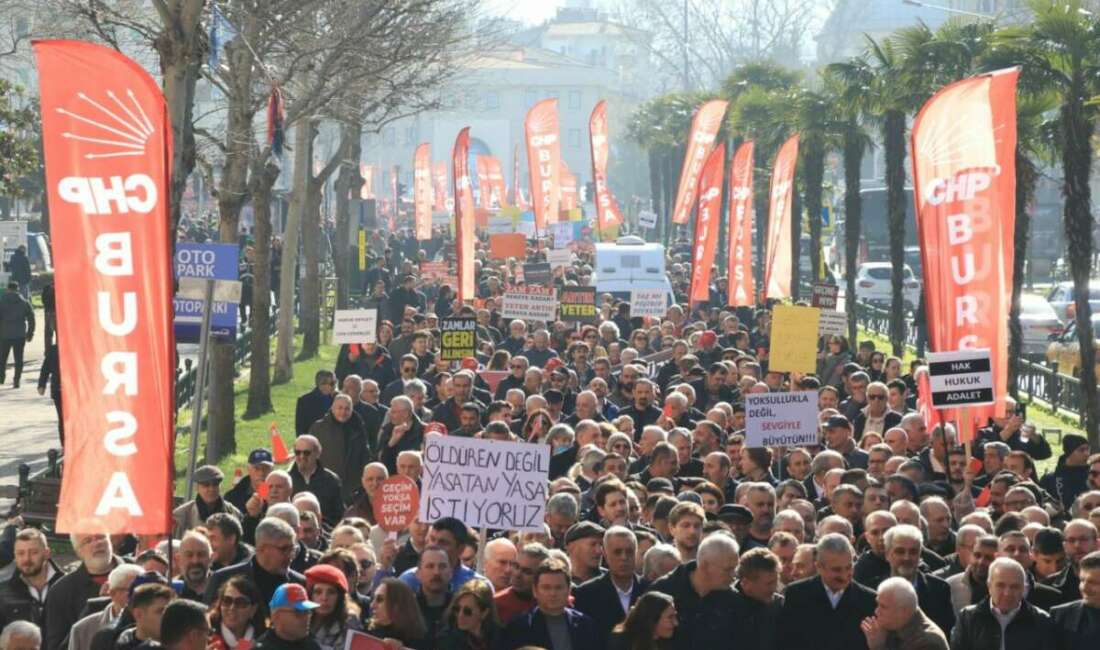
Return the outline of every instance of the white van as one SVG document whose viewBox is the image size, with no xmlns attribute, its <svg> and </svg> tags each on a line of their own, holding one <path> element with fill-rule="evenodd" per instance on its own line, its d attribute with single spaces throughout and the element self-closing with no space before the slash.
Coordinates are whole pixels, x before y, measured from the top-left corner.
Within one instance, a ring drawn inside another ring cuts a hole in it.
<svg viewBox="0 0 1100 650">
<path fill-rule="evenodd" d="M 648 243 L 636 236 L 623 236 L 614 243 L 595 243 L 595 268 L 593 272 L 592 283 L 596 286 L 598 294 L 609 293 L 620 299 L 629 300 L 631 291 L 635 289 L 656 288 L 666 289 L 671 299 L 672 287 L 666 272 L 664 246 L 656 243 Z"/>
</svg>

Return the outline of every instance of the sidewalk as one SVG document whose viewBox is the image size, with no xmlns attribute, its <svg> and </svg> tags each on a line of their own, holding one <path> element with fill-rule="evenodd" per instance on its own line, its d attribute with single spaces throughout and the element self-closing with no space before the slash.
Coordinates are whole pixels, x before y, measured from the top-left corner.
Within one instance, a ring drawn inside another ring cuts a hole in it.
<svg viewBox="0 0 1100 650">
<path fill-rule="evenodd" d="M 39 325 L 35 333 L 35 338 L 25 347 L 25 363 L 19 390 L 12 389 L 14 366 L 10 357 L 5 384 L 0 387 L 0 517 L 6 514 L 14 500 L 5 496 L 9 491 L 7 486 L 18 486 L 18 466 L 24 462 L 31 467 L 32 473 L 45 467 L 47 450 L 60 447 L 57 433 L 56 414 L 48 392 L 43 397 L 37 394 L 37 382 L 43 357 L 43 316 L 41 310 L 36 310 L 36 320 Z"/>
</svg>

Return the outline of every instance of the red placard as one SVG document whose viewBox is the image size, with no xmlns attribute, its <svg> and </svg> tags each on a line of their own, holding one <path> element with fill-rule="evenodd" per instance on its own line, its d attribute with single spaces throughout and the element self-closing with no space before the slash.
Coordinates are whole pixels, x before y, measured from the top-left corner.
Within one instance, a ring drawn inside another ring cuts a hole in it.
<svg viewBox="0 0 1100 650">
<path fill-rule="evenodd" d="M 405 530 L 416 518 L 419 505 L 419 491 L 415 482 L 411 479 L 403 475 L 395 475 L 386 479 L 379 488 L 378 495 L 373 504 L 373 514 L 380 527 L 387 532 L 399 532 Z"/>
</svg>

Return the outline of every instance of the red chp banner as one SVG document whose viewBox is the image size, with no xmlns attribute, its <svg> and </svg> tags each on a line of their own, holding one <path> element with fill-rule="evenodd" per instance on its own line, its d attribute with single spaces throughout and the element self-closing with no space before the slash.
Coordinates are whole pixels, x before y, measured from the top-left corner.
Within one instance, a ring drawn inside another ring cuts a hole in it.
<svg viewBox="0 0 1100 650">
<path fill-rule="evenodd" d="M 434 161 L 432 168 L 433 198 L 433 209 L 439 212 L 443 212 L 450 209 L 448 206 L 448 176 L 447 163 L 444 161 Z"/>
<path fill-rule="evenodd" d="M 373 180 L 374 166 L 363 163 L 360 163 L 359 167 L 361 176 L 363 180 L 363 184 L 360 190 L 360 200 L 366 200 L 375 198 Z"/>
<path fill-rule="evenodd" d="M 416 149 L 414 157 L 414 176 L 413 180 L 415 233 L 418 241 L 431 240 L 432 232 L 432 179 L 431 144 L 422 142 Z"/>
<path fill-rule="evenodd" d="M 714 262 L 720 219 L 720 212 L 723 183 L 723 170 L 725 162 L 725 147 L 724 142 L 714 149 L 707 158 L 699 181 L 698 194 L 699 199 L 693 250 L 690 298 L 691 303 L 708 301 L 710 297 L 710 275 Z"/>
<path fill-rule="evenodd" d="M 548 99 L 539 102 L 532 107 L 526 116 L 525 127 L 530 183 L 531 200 L 534 206 L 536 231 L 540 232 L 544 231 L 548 223 L 555 223 L 558 219 L 561 192 L 560 185 L 560 174 L 561 160 L 557 99 Z"/>
<path fill-rule="evenodd" d="M 169 241 L 169 185 L 172 142 L 168 114 L 159 86 L 140 65 L 111 49 L 84 42 L 47 40 L 33 42 L 40 80 L 42 127 L 49 206 L 53 227 L 53 252 L 56 260 L 57 324 L 65 396 L 63 411 L 67 448 L 56 530 L 69 533 L 164 534 L 170 530 L 174 412 L 173 272 Z"/>
<path fill-rule="evenodd" d="M 673 223 L 682 224 L 687 222 L 695 202 L 700 175 L 705 162 L 722 123 L 728 102 L 723 100 L 711 100 L 702 105 L 694 116 L 688 141 L 672 218 Z"/>
<path fill-rule="evenodd" d="M 607 105 L 606 100 L 600 100 L 592 111 L 589 122 L 591 156 L 595 189 L 595 202 L 597 214 L 597 229 L 601 232 L 612 226 L 621 224 L 623 220 L 619 206 L 607 185 L 607 169 L 609 154 L 609 142 L 606 109 Z"/>
<path fill-rule="evenodd" d="M 755 280 L 753 275 L 752 252 L 752 237 L 754 217 L 753 194 L 753 170 L 754 142 L 748 141 L 739 146 L 731 163 L 729 185 L 729 196 L 728 287 L 728 306 L 753 306 L 755 302 Z"/>
<path fill-rule="evenodd" d="M 984 425 L 989 416 L 1004 416 L 1007 378 L 1008 321 L 1014 260 L 1016 111 L 1015 95 L 1019 70 L 1014 68 L 969 78 L 944 87 L 927 102 L 915 118 L 912 131 L 912 163 L 918 232 L 920 237 L 930 349 L 937 352 L 986 348 L 991 349 L 995 404 L 970 408 L 971 419 Z M 945 419 L 958 419 L 954 413 L 944 412 Z"/>
<path fill-rule="evenodd" d="M 499 159 L 495 157 L 488 157 L 488 176 L 491 196 L 496 208 L 501 208 L 506 206 L 506 188 L 501 163 Z"/>
<path fill-rule="evenodd" d="M 456 237 L 456 253 L 458 280 L 457 294 L 460 301 L 472 300 L 476 297 L 474 271 L 475 221 L 476 217 L 469 174 L 469 126 L 460 131 L 454 146 L 452 156 Z"/>
<path fill-rule="evenodd" d="M 576 209 L 579 204 L 577 179 L 563 159 L 561 162 L 559 183 L 560 191 L 560 211 L 567 212 Z"/>
<path fill-rule="evenodd" d="M 776 158 L 771 181 L 769 219 L 766 246 L 764 288 L 765 298 L 789 298 L 791 294 L 792 266 L 791 251 L 791 229 L 792 210 L 791 205 L 795 168 L 797 161 L 799 138 L 797 134 L 788 139 L 781 147 Z"/>
<path fill-rule="evenodd" d="M 482 155 L 476 155 L 475 160 L 476 174 L 478 181 L 478 207 L 488 210 L 491 206 L 491 185 L 489 177 L 489 157 Z"/>
</svg>

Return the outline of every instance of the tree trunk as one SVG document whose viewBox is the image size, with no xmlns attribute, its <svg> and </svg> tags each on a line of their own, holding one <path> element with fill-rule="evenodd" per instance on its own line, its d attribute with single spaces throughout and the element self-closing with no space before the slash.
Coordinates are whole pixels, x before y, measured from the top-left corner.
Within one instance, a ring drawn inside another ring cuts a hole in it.
<svg viewBox="0 0 1100 650">
<path fill-rule="evenodd" d="M 812 141 L 805 151 L 804 162 L 804 181 L 806 212 L 809 221 L 810 243 L 809 251 L 811 266 L 810 278 L 811 282 L 819 282 L 823 280 L 821 271 L 822 261 L 822 250 L 821 241 L 822 233 L 821 220 L 825 153 L 824 146 Z"/>
<path fill-rule="evenodd" d="M 293 377 L 293 349 L 295 304 L 294 296 L 297 285 L 296 269 L 298 254 L 299 233 L 306 204 L 305 192 L 297 190 L 305 186 L 311 173 L 312 145 L 315 125 L 304 119 L 294 128 L 294 165 L 292 185 L 295 189 L 291 196 L 284 237 L 282 264 L 280 272 L 280 287 L 275 376 L 274 383 L 286 383 Z"/>
<path fill-rule="evenodd" d="M 255 222 L 254 267 L 253 274 L 254 278 L 251 317 L 252 336 L 250 342 L 250 369 L 248 399 L 243 419 L 254 419 L 273 410 L 271 398 L 271 362 L 270 311 L 271 269 L 270 265 L 272 232 L 271 211 L 272 188 L 281 170 L 272 158 L 263 161 L 257 160 L 252 167 L 252 202 Z"/>
<path fill-rule="evenodd" d="M 1091 192 L 1089 184 L 1091 169 L 1091 142 L 1094 126 L 1085 114 L 1082 103 L 1087 95 L 1082 80 L 1075 78 L 1061 111 L 1061 127 L 1063 131 L 1062 159 L 1065 182 L 1065 218 L 1064 223 L 1071 274 L 1074 285 L 1075 318 L 1080 354 L 1080 376 L 1083 404 L 1084 425 L 1091 445 L 1100 447 L 1100 433 L 1097 428 L 1100 421 L 1100 405 L 1097 400 L 1094 339 L 1089 298 L 1089 284 L 1092 265 L 1094 219 L 1091 213 Z"/>
<path fill-rule="evenodd" d="M 333 244 L 337 282 L 337 308 L 344 309 L 349 307 L 351 291 L 351 279 L 354 274 L 352 267 L 352 249 L 357 245 L 358 221 L 357 199 L 362 182 L 358 166 L 361 153 L 361 126 L 358 122 L 344 123 L 341 128 L 341 148 L 342 152 L 339 173 L 335 183 L 336 201 L 335 200 L 336 234 Z"/>
<path fill-rule="evenodd" d="M 666 253 L 673 241 L 675 226 L 672 221 L 674 203 L 677 190 L 676 159 L 677 149 L 673 148 L 664 156 L 663 165 L 663 192 L 664 212 L 662 216 L 666 229 L 663 234 Z"/>
<path fill-rule="evenodd" d="M 856 299 L 855 275 L 856 277 L 860 237 L 862 210 L 860 191 L 861 187 L 861 168 L 864 151 L 864 143 L 858 131 L 858 123 L 853 119 L 848 125 L 844 135 L 845 209 L 845 303 L 848 319 L 848 335 L 849 343 L 854 345 L 857 337 Z"/>
<path fill-rule="evenodd" d="M 801 265 L 800 261 L 801 251 L 801 237 L 803 222 L 803 217 L 801 193 L 797 191 L 791 191 L 791 198 L 791 267 L 791 284 L 790 289 L 792 301 L 798 302 L 800 295 Z"/>
<path fill-rule="evenodd" d="M 321 206 L 323 181 L 314 180 L 310 171 L 304 193 L 306 205 L 302 220 L 303 262 L 305 269 L 301 290 L 299 321 L 303 336 L 302 347 L 298 355 L 298 360 L 308 359 L 317 355 L 320 344 L 321 309 L 323 304 L 322 287 L 320 274 L 322 227 Z"/>
<path fill-rule="evenodd" d="M 657 216 L 657 227 L 652 235 L 657 241 L 661 241 L 661 234 L 666 225 L 662 213 L 662 204 L 661 197 L 662 193 L 661 170 L 661 160 L 656 146 L 651 146 L 648 151 L 649 176 L 651 196 L 651 209 Z M 648 241 L 651 237 L 644 238 Z"/>
<path fill-rule="evenodd" d="M 904 189 L 905 179 L 904 159 L 906 150 L 905 139 L 906 124 L 904 112 L 893 110 L 887 112 L 884 117 L 883 132 L 886 172 L 888 226 L 889 234 L 889 255 L 892 268 L 891 274 L 890 340 L 893 354 L 899 357 L 903 355 L 905 342 L 904 263 L 905 219 L 906 214 Z"/>
<path fill-rule="evenodd" d="M 1024 268 L 1028 247 L 1030 223 L 1029 208 L 1034 195 L 1038 172 L 1033 162 L 1026 156 L 1021 148 L 1017 147 L 1015 155 L 1016 183 L 1016 197 L 1014 244 L 1014 259 L 1012 283 L 1012 297 L 1009 316 L 1009 361 L 1007 381 L 1008 388 L 1013 397 L 1018 398 L 1018 381 L 1020 361 L 1023 356 L 1022 327 L 1020 321 L 1020 299 L 1024 277 Z"/>
</svg>

